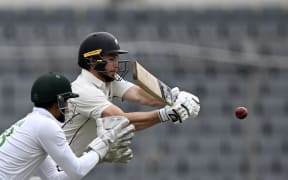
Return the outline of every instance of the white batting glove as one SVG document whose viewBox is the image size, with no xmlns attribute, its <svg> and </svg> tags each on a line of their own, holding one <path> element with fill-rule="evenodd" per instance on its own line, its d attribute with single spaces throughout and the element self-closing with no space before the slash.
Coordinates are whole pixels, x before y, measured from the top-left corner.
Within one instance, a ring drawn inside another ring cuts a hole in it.
<svg viewBox="0 0 288 180">
<path fill-rule="evenodd" d="M 198 116 L 200 109 L 200 101 L 198 97 L 190 93 L 185 91 L 181 91 L 178 96 L 177 100 L 175 101 L 184 101 L 184 103 L 188 109 L 189 111 L 190 117 L 194 118 Z"/>
<path fill-rule="evenodd" d="M 97 130 L 97 137 L 99 137 L 95 139 L 87 146 L 91 149 L 98 153 L 101 161 L 108 151 L 110 146 L 119 138 L 120 138 L 125 135 L 126 135 L 128 130 L 123 127 L 125 127 L 129 124 L 129 120 L 128 119 L 123 117 L 119 123 L 113 127 L 105 129 L 104 124 L 104 119 L 107 120 L 107 118 L 99 118 L 96 120 Z"/>
<path fill-rule="evenodd" d="M 159 112 L 159 117 L 161 121 L 162 122 L 171 121 L 175 123 L 175 124 L 180 123 L 181 123 L 186 120 L 190 117 L 195 118 L 198 114 L 200 110 L 200 102 L 198 97 L 190 93 L 183 91 L 181 91 L 178 96 L 176 100 L 172 106 L 164 106 L 166 107 L 160 109 Z"/>
<path fill-rule="evenodd" d="M 178 96 L 180 92 L 180 89 L 177 87 L 175 87 L 171 89 L 171 91 L 173 102 L 175 102 L 176 101 Z"/>
</svg>

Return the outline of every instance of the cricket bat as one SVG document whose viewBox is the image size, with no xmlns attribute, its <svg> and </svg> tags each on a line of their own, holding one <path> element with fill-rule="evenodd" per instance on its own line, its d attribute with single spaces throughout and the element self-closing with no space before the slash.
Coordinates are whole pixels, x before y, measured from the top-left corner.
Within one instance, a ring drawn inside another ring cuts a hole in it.
<svg viewBox="0 0 288 180">
<path fill-rule="evenodd" d="M 133 72 L 132 70 L 133 78 L 134 82 L 143 89 L 149 94 L 154 97 L 163 102 L 169 105 L 172 105 L 173 103 L 173 99 L 170 87 L 161 81 L 152 74 L 136 61 L 134 62 L 133 63 Z"/>
</svg>

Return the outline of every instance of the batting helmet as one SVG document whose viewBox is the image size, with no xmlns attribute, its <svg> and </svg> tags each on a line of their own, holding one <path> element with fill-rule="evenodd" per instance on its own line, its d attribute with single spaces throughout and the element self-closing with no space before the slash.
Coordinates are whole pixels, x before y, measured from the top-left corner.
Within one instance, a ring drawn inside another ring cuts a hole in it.
<svg viewBox="0 0 288 180">
<path fill-rule="evenodd" d="M 78 62 L 79 66 L 85 69 L 89 69 L 89 67 L 90 67 L 88 63 L 87 58 L 92 57 L 103 60 L 102 56 L 108 54 L 113 54 L 115 53 L 120 54 L 124 54 L 128 53 L 128 51 L 120 49 L 120 46 L 117 39 L 111 34 L 107 32 L 96 32 L 88 35 L 82 42 L 79 49 L 78 60 Z M 98 61 L 96 65 L 95 70 L 102 71 L 107 62 L 105 61 Z"/>
<path fill-rule="evenodd" d="M 68 79 L 62 75 L 52 72 L 50 72 L 39 77 L 34 83 L 31 90 L 31 101 L 36 104 L 50 103 L 51 102 L 55 101 L 55 102 L 60 98 L 65 99 L 78 97 L 79 95 L 72 92 L 71 85 Z"/>
</svg>

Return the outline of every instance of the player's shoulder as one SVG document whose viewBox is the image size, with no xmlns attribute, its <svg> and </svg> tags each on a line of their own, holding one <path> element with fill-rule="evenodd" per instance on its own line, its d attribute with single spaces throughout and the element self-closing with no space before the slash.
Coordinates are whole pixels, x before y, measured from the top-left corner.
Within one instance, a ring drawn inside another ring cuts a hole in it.
<svg viewBox="0 0 288 180">
<path fill-rule="evenodd" d="M 60 123 L 58 123 L 56 119 L 48 118 L 43 118 L 39 121 L 38 132 L 38 133 L 43 134 L 41 135 L 45 136 L 53 134 L 57 134 L 57 132 L 62 131 Z"/>
<path fill-rule="evenodd" d="M 52 127 L 57 127 L 59 126 L 56 119 L 48 116 L 41 115 L 39 116 L 40 115 L 36 116 L 33 118 L 31 122 L 37 124 L 40 129 L 40 127 L 44 128 L 47 127 L 45 128 Z"/>
<path fill-rule="evenodd" d="M 81 80 L 77 81 L 74 81 L 72 84 L 72 91 L 75 93 L 79 94 L 79 97 L 77 98 L 73 98 L 73 101 L 77 101 L 83 99 L 90 98 L 94 98 L 105 97 L 105 95 L 101 89 L 99 88 L 100 84 L 88 82 L 83 83 L 83 81 L 79 81 Z"/>
<path fill-rule="evenodd" d="M 111 85 L 112 89 L 117 91 L 126 90 L 133 86 L 135 86 L 135 84 L 129 81 L 123 79 L 120 81 L 115 81 L 111 82 Z"/>
<path fill-rule="evenodd" d="M 79 94 L 79 97 L 71 99 L 72 101 L 76 101 L 86 99 L 88 98 L 88 100 L 92 98 L 105 97 L 105 95 L 102 90 L 94 86 L 90 85 L 82 85 L 84 86 L 78 85 L 80 86 L 72 86 L 72 91 L 75 93 Z"/>
<path fill-rule="evenodd" d="M 94 90 L 98 89 L 97 86 L 93 85 L 95 84 L 93 83 L 88 80 L 87 79 L 78 77 L 76 80 L 71 83 L 72 90 L 76 92 L 83 90 Z"/>
<path fill-rule="evenodd" d="M 24 117 L 25 122 L 23 125 L 25 129 L 32 132 L 37 136 L 46 136 L 46 134 L 54 133 L 55 132 L 59 131 L 60 128 L 61 130 L 61 126 L 55 121 L 58 121 L 54 118 L 48 116 L 42 115 L 40 115 L 36 113 L 33 113 L 25 118 Z"/>
</svg>

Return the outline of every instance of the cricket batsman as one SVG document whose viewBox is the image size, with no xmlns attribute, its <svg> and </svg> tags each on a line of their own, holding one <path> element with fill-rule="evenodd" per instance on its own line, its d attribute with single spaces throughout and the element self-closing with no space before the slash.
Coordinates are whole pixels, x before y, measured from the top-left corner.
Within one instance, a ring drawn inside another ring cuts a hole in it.
<svg viewBox="0 0 288 180">
<path fill-rule="evenodd" d="M 72 86 L 73 92 L 78 93 L 80 96 L 71 100 L 71 104 L 76 104 L 77 108 L 75 110 L 77 114 L 64 124 L 63 129 L 73 151 L 79 156 L 83 153 L 88 143 L 96 137 L 97 133 L 97 126 L 94 119 L 112 116 L 123 116 L 128 118 L 130 123 L 134 125 L 137 132 L 156 125 L 168 122 L 172 122 L 176 124 L 181 123 L 189 118 L 192 119 L 196 118 L 200 110 L 200 102 L 198 97 L 188 92 L 181 91 L 176 87 L 172 89 L 172 94 L 175 100 L 173 105 L 169 106 L 151 96 L 138 86 L 123 79 L 128 70 L 127 60 L 120 60 L 120 55 L 128 53 L 126 50 L 122 50 L 116 37 L 110 33 L 106 32 L 96 32 L 90 34 L 84 39 L 80 45 L 78 55 L 78 64 L 81 68 L 81 72 L 78 76 L 76 80 L 72 82 Z M 133 153 L 129 145 L 134 134 L 130 133 L 118 140 L 114 143 L 102 161 L 104 162 L 126 163 L 133 158 Z M 144 112 L 126 112 L 112 102 L 113 98 L 119 98 L 123 101 L 128 101 L 148 106 L 155 107 L 155 110 Z M 157 63 L 157 58 L 154 62 Z"/>
</svg>

